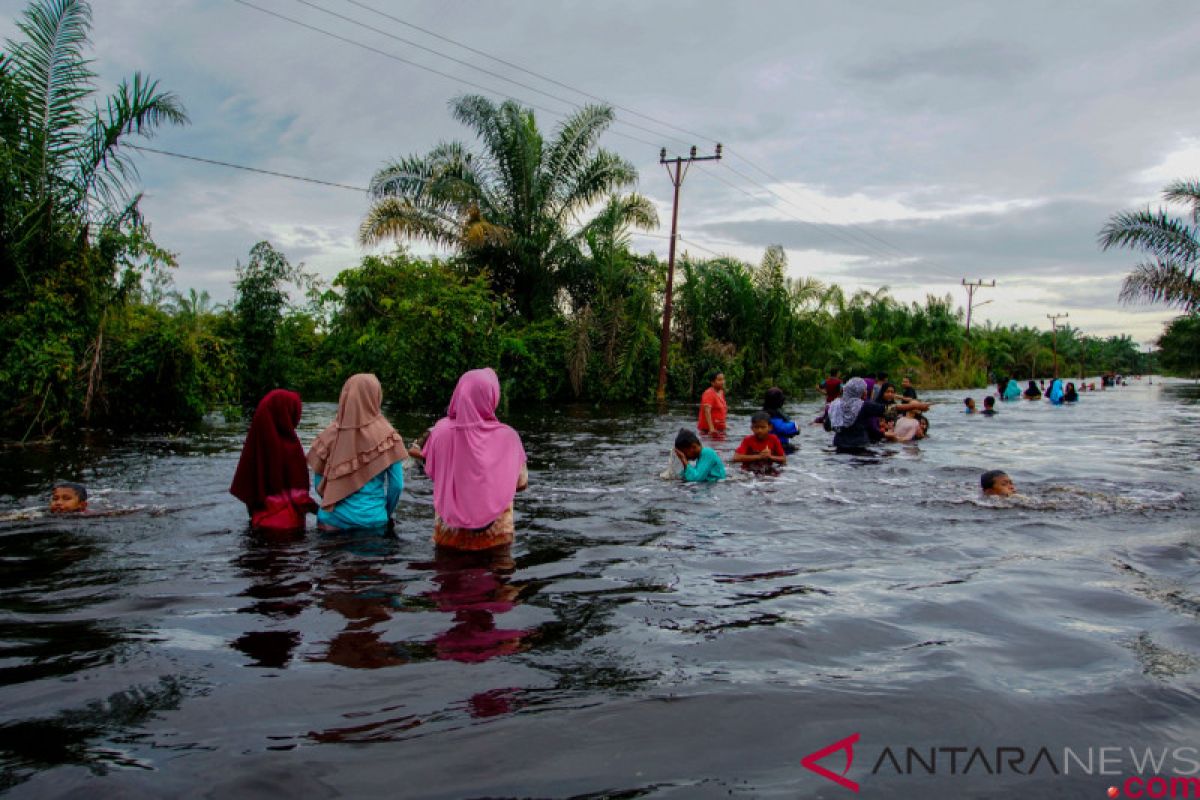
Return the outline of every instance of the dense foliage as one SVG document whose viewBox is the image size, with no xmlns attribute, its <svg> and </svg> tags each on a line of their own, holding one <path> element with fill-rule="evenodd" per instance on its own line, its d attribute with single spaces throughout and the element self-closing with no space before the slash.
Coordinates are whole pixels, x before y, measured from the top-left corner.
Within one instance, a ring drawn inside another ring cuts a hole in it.
<svg viewBox="0 0 1200 800">
<path fill-rule="evenodd" d="M 91 8 L 82 0 L 44 0 L 31 6 L 17 24 L 23 38 L 7 42 L 0 58 L 0 309 L 0 335 L 7 344 L 0 355 L 0 401 L 8 433 L 49 433 L 64 425 L 106 419 L 104 368 L 113 330 L 137 330 L 131 320 L 121 319 L 127 303 L 137 295 L 141 270 L 172 262 L 150 240 L 128 185 L 136 170 L 124 145 L 131 136 L 148 136 L 164 124 L 181 124 L 187 120 L 181 104 L 172 94 L 158 91 L 157 82 L 139 74 L 122 81 L 102 105 L 94 103 L 93 75 L 85 54 L 91 23 Z M 141 409 L 122 408 L 123 417 Z M 163 393 L 176 388 L 168 383 L 161 386 Z M 174 396 L 165 405 L 176 406 Z"/>
</svg>

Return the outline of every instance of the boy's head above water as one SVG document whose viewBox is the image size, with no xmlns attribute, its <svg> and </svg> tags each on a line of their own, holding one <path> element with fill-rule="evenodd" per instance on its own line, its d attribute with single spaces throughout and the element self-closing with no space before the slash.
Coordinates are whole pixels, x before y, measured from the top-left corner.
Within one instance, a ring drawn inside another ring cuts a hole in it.
<svg viewBox="0 0 1200 800">
<path fill-rule="evenodd" d="M 982 474 L 980 480 L 981 487 L 985 495 L 1006 497 L 1016 493 L 1015 487 L 1010 477 L 1004 472 L 1000 470 L 992 470 Z"/>
<path fill-rule="evenodd" d="M 769 414 L 765 412 L 757 412 L 751 416 L 751 430 L 753 434 L 757 439 L 765 441 L 771 433 L 771 419 Z"/>
<path fill-rule="evenodd" d="M 970 397 L 963 399 L 964 406 L 968 412 L 972 412 L 976 410 L 976 404 L 974 399 Z"/>
<path fill-rule="evenodd" d="M 87 507 L 87 490 L 82 484 L 67 482 L 60 482 L 53 487 L 49 511 L 53 513 L 68 513 L 85 511 Z"/>
<path fill-rule="evenodd" d="M 702 446 L 696 433 L 689 429 L 683 428 L 678 433 L 675 440 L 675 449 L 682 453 L 688 460 L 693 460 L 699 457 Z"/>
</svg>

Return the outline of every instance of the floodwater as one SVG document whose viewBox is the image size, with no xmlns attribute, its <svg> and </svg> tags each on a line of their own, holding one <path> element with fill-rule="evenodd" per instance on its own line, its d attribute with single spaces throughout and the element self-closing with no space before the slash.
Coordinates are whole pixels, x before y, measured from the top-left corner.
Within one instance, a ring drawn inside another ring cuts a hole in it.
<svg viewBox="0 0 1200 800">
<path fill-rule="evenodd" d="M 870 797 L 1099 797 L 1134 774 L 1187 774 L 1200 741 L 1200 393 L 1193 384 L 1156 382 L 1086 395 L 1075 407 L 1003 402 L 996 418 L 964 415 L 960 393 L 932 392 L 931 439 L 861 459 L 827 452 L 829 434 L 808 426 L 783 474 L 695 486 L 659 479 L 675 430 L 695 420 L 689 407 L 666 416 L 588 407 L 511 409 L 530 456 L 530 490 L 517 500 L 518 539 L 509 556 L 455 558 L 434 554 L 430 481 L 411 469 L 393 533 L 323 534 L 268 541 L 247 532 L 244 510 L 227 492 L 245 425 L 219 423 L 197 435 L 109 437 L 0 451 L 0 780 L 14 797 L 208 797 L 601 798 L 850 797 L 850 789 L 800 764 L 811 753 L 858 734 L 849 768 L 844 749 L 817 762 Z M 55 477 L 85 481 L 103 515 L 54 519 L 37 515 Z M 994 467 L 1007 468 L 1024 497 L 1003 501 L 981 499 L 977 475 Z M 906 747 L 930 760 L 930 748 L 967 748 L 953 765 L 941 750 L 932 775 L 918 765 L 907 775 Z M 306 405 L 301 433 L 306 445 L 333 414 L 333 405 Z M 392 420 L 408 439 L 422 431 L 429 418 L 394 413 Z M 730 428 L 748 432 L 749 405 L 734 405 Z M 998 747 L 1022 748 L 1023 762 L 998 757 Z M 814 416 L 814 403 L 789 408 L 800 421 Z M 1044 760 L 1026 775 L 1043 746 L 1057 771 Z M 977 746 L 984 760 L 963 764 Z"/>
</svg>

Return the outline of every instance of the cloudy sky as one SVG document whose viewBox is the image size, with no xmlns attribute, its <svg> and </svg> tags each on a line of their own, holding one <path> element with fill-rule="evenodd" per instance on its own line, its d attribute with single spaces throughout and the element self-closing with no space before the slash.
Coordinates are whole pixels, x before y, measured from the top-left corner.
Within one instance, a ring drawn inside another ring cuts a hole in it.
<svg viewBox="0 0 1200 800">
<path fill-rule="evenodd" d="M 95 63 L 103 89 L 136 69 L 149 73 L 182 98 L 192 125 L 162 131 L 149 146 L 361 187 L 384 161 L 469 135 L 448 113 L 447 100 L 464 92 L 508 96 L 534 107 L 544 129 L 591 94 L 618 106 L 618 121 L 603 142 L 639 167 L 641 192 L 654 199 L 669 222 L 671 185 L 657 159 L 661 145 L 673 154 L 725 144 L 721 163 L 694 167 L 684 183 L 680 222 L 685 249 L 700 257 L 715 252 L 758 261 L 769 243 L 786 247 L 791 272 L 856 289 L 886 286 L 905 301 L 949 292 L 965 303 L 960 278 L 996 280 L 997 287 L 980 291 L 977 319 L 1045 326 L 1047 313 L 1068 312 L 1069 322 L 1089 333 L 1153 339 L 1171 312 L 1119 305 L 1118 284 L 1136 256 L 1098 251 L 1096 233 L 1113 211 L 1153 203 L 1166 181 L 1200 173 L 1200 6 L 1192 0 L 1165 2 L 859 2 L 681 2 L 489 0 L 95 0 Z M 157 241 L 180 256 L 176 282 L 228 300 L 234 266 L 262 238 L 328 278 L 362 258 L 354 234 L 368 204 L 364 194 L 147 154 L 140 161 L 146 211 Z M 0 0 L 0 24 L 8 37 L 25 2 Z M 666 226 L 636 245 L 666 255 Z M 532 71 L 525 73 L 446 39 Z"/>
</svg>

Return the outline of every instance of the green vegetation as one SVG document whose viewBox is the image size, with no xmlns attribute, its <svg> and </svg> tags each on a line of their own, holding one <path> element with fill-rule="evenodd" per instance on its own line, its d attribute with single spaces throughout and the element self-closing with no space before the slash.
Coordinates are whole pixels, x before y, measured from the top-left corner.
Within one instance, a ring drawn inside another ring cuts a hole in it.
<svg viewBox="0 0 1200 800">
<path fill-rule="evenodd" d="M 307 399 L 335 399 L 346 376 L 358 371 L 375 372 L 391 403 L 441 407 L 462 371 L 487 364 L 499 369 L 507 401 L 649 402 L 654 395 L 665 264 L 632 250 L 630 232 L 658 226 L 653 204 L 628 190 L 638 177 L 630 164 L 597 146 L 614 113 L 603 105 L 583 108 L 544 139 L 530 110 L 473 96 L 453 100 L 452 111 L 478 137 L 478 150 L 457 142 L 386 165 L 372 181 L 373 202 L 359 232 L 363 242 L 423 240 L 449 247 L 450 258 L 413 258 L 402 246 L 389 256 L 368 256 L 325 287 L 266 241 L 255 245 L 238 271 L 231 304 L 214 307 L 206 293 L 174 291 L 171 273 L 177 258 L 154 244 L 129 185 L 137 175 L 125 140 L 187 119 L 177 98 L 136 74 L 101 105 L 90 105 L 92 77 L 85 57 L 91 12 L 83 0 L 39 0 L 19 23 L 23 38 L 0 53 L 0 338 L 0 403 L 4 435 L 30 439 L 81 425 L 170 427 L 191 424 L 210 411 L 245 408 L 274 386 L 294 387 Z M 788 277 L 785 251 L 773 245 L 756 265 L 729 258 L 680 258 L 668 390 L 675 399 L 694 399 L 713 370 L 726 371 L 734 394 L 756 395 L 775 384 L 796 397 L 812 391 L 827 369 L 911 375 L 920 386 L 981 386 L 992 373 L 1025 378 L 1051 375 L 1052 334 L 1022 327 L 975 329 L 968 341 L 961 314 L 949 296 L 902 304 L 884 289 L 847 296 L 836 286 Z M 1057 340 L 1061 374 L 1145 371 L 1146 359 L 1127 336 L 1101 340 L 1062 327 Z M 1179 319 L 1163 338 L 1163 365 L 1195 374 L 1196 315 Z M 1175 249 L 1156 243 L 1159 273 L 1195 275 L 1194 228 L 1172 221 Z M 1175 289 L 1149 289 L 1146 277 L 1126 293 L 1195 306 Z M 1131 216 L 1127 232 L 1112 232 L 1112 246 L 1154 242 Z M 1195 187 L 1180 186 L 1167 199 L 1181 198 Z"/>
</svg>

